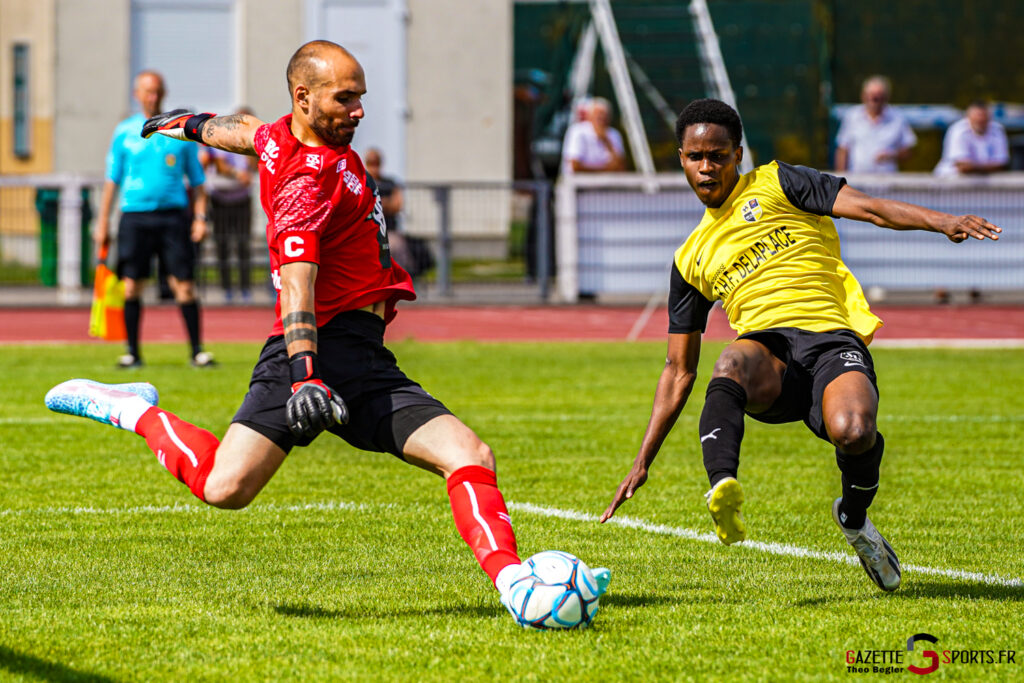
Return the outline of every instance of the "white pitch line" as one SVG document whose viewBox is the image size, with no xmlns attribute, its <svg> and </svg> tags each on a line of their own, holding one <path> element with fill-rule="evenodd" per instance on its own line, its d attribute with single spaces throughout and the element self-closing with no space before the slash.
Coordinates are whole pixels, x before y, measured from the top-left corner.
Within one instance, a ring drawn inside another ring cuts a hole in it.
<svg viewBox="0 0 1024 683">
<path fill-rule="evenodd" d="M 116 515 L 213 512 L 216 508 L 200 505 L 175 504 L 164 506 L 139 506 L 122 508 L 60 507 L 0 510 L 0 517 L 18 516 L 31 514 Z M 734 545 L 776 555 L 829 561 L 855 565 L 859 562 L 856 556 L 832 551 L 818 551 L 791 545 L 771 542 L 745 541 Z M 254 505 L 237 512 L 250 512 L 359 511 L 370 509 L 402 507 L 395 504 L 367 504 L 342 501 L 323 502 L 287 505 L 269 504 Z M 1024 587 L 1024 579 L 966 571 L 909 564 L 902 564 L 903 571 L 946 577 L 960 580 L 1011 587 Z M 658 534 L 717 544 L 718 540 L 714 533 L 650 523 L 625 516 L 615 516 L 607 524 Z M 541 506 L 530 503 L 509 502 L 508 507 L 513 510 L 535 515 L 584 522 L 598 522 L 599 516 L 592 514 Z"/>
<path fill-rule="evenodd" d="M 860 564 L 856 556 L 838 552 L 818 551 L 791 545 L 771 542 L 745 541 L 735 545 L 772 554 L 845 563 L 853 565 Z M 902 569 L 910 572 L 940 576 L 969 581 L 1011 587 L 1024 587 L 1024 579 L 952 569 L 944 569 L 903 563 Z M 713 533 L 650 523 L 624 516 L 618 516 L 611 519 L 606 523 L 657 534 L 666 535 L 717 544 L 719 540 Z M 584 522 L 598 522 L 599 516 L 576 511 L 545 507 L 527 503 L 509 502 L 509 508 L 530 514 Z"/>
<path fill-rule="evenodd" d="M 903 339 L 877 339 L 872 342 L 872 348 L 918 348 L 979 349 L 985 350 L 1004 349 L 1018 349 L 1024 347 L 1024 339 L 1014 338 L 981 338 L 977 339 L 965 338 L 905 338 Z"/>
</svg>

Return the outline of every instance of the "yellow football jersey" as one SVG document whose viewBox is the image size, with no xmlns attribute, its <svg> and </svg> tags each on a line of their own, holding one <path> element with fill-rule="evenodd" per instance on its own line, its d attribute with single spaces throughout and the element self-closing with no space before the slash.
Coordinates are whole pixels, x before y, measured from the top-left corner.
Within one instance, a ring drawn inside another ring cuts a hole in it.
<svg viewBox="0 0 1024 683">
<path fill-rule="evenodd" d="M 741 176 L 734 190 L 719 209 L 707 208 L 702 221 L 673 256 L 679 276 L 709 301 L 720 299 L 731 324 L 740 334 L 779 327 L 789 327 L 818 332 L 850 328 L 868 343 L 883 322 L 871 312 L 858 282 L 842 261 L 838 233 L 829 215 L 837 193 L 846 180 L 805 168 L 772 162 Z"/>
</svg>

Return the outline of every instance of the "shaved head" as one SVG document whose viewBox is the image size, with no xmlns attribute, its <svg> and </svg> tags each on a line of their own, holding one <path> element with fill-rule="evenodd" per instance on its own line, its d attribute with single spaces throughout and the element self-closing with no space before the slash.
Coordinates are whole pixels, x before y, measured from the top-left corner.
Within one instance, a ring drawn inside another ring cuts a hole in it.
<svg viewBox="0 0 1024 683">
<path fill-rule="evenodd" d="M 286 73 L 290 95 L 294 93 L 295 88 L 299 85 L 304 85 L 313 91 L 330 80 L 333 60 L 339 57 L 357 63 L 354 57 L 340 45 L 326 40 L 315 40 L 302 45 L 293 55 L 289 61 Z"/>
<path fill-rule="evenodd" d="M 349 144 L 364 114 L 362 100 L 367 91 L 363 69 L 353 55 L 336 43 L 318 39 L 302 45 L 289 60 L 287 76 L 292 104 L 292 131 L 303 144 L 324 144 L 339 147 Z"/>
</svg>

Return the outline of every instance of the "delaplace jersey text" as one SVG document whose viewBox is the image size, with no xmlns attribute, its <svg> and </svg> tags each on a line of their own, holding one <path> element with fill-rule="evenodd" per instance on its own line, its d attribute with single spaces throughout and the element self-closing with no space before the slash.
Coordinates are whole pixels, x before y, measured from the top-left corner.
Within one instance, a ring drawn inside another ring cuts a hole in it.
<svg viewBox="0 0 1024 683">
<path fill-rule="evenodd" d="M 391 259 L 386 226 L 377 187 L 358 156 L 350 147 L 305 146 L 290 132 L 291 114 L 275 122 L 260 127 L 255 134 L 255 149 L 259 157 L 261 203 L 268 218 L 267 237 L 273 282 L 278 294 L 275 323 L 272 334 L 282 334 L 280 299 L 280 266 L 293 262 L 309 262 L 319 265 L 315 285 L 315 309 L 318 326 L 322 326 L 339 313 L 386 300 L 385 321 L 394 318 L 396 301 L 416 299 L 410 275 Z"/>
<path fill-rule="evenodd" d="M 850 328 L 868 343 L 882 323 L 869 309 L 860 285 L 841 259 L 839 237 L 829 215 L 845 179 L 773 161 L 741 176 L 734 190 L 719 209 L 707 208 L 701 222 L 675 254 L 670 293 L 670 333 L 685 333 L 706 329 L 707 316 L 714 301 L 720 299 L 731 325 L 740 334 L 783 326 L 818 332 Z"/>
</svg>

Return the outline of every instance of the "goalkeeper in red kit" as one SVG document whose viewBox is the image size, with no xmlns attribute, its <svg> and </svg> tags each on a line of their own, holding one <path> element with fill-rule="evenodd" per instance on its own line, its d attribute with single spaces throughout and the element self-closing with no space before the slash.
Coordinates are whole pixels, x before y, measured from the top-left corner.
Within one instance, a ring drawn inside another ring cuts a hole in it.
<svg viewBox="0 0 1024 683">
<path fill-rule="evenodd" d="M 367 90 L 361 65 L 344 47 L 325 41 L 314 41 L 299 47 L 286 68 L 292 112 L 269 125 L 250 115 L 215 116 L 178 110 L 149 118 L 142 131 L 144 138 L 157 133 L 259 158 L 261 202 L 268 218 L 267 237 L 273 281 L 278 294 L 275 325 L 253 370 L 248 392 L 222 440 L 158 407 L 156 390 L 149 384 L 106 385 L 79 378 L 57 385 L 45 397 L 51 410 L 90 418 L 142 435 L 160 463 L 206 504 L 235 509 L 247 506 L 273 476 L 293 447 L 307 445 L 325 430 L 362 450 L 390 453 L 445 478 L 456 527 L 510 610 L 508 586 L 520 563 L 511 520 L 496 481 L 494 454 L 475 433 L 402 371 L 383 342 L 385 326 L 395 315 L 396 302 L 416 298 L 411 277 L 391 257 L 377 186 L 350 144 L 364 114 L 361 99 Z M 607 570 L 595 570 L 602 592 L 609 578 Z"/>
</svg>

